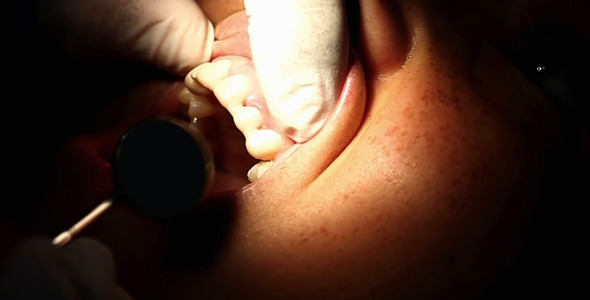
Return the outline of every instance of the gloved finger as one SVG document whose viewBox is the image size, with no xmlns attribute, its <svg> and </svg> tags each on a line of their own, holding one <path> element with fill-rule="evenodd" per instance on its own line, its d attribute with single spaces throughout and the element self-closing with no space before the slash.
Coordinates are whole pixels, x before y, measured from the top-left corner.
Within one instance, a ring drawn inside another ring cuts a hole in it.
<svg viewBox="0 0 590 300">
<path fill-rule="evenodd" d="M 83 299 L 130 299 L 130 296 L 123 291 L 116 283 L 116 273 L 113 256 L 109 249 L 98 241 L 88 238 L 79 238 L 74 240 L 63 248 L 65 260 L 76 286 L 79 296 Z"/>
<path fill-rule="evenodd" d="M 46 238 L 35 238 L 25 241 L 16 247 L 7 258 L 0 276 L 0 299 L 77 299 L 77 293 L 73 283 L 70 278 L 69 273 L 64 256 L 60 249 L 56 247 Z"/>
<path fill-rule="evenodd" d="M 62 38 L 61 43 L 73 52 L 104 53 L 110 52 L 118 56 L 140 60 L 177 75 L 184 75 L 195 66 L 210 59 L 214 34 L 212 25 L 194 0 L 168 0 L 164 1 L 146 0 L 88 0 L 84 1 L 74 0 L 42 0 L 39 11 L 43 12 L 40 17 L 43 24 L 54 31 L 54 35 Z"/>
</svg>

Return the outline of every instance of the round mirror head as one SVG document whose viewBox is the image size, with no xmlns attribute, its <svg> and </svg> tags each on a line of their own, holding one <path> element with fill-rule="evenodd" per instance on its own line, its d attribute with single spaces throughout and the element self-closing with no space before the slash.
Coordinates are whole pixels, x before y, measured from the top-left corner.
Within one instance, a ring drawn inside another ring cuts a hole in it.
<svg viewBox="0 0 590 300">
<path fill-rule="evenodd" d="M 130 204 L 137 208 L 149 217 L 158 219 L 174 217 L 185 213 L 201 200 L 207 191 L 212 181 L 214 171 L 212 154 L 206 142 L 196 129 L 188 123 L 183 123 L 179 121 L 162 119 L 145 121 L 132 127 L 124 134 L 119 142 L 115 158 L 115 174 L 121 191 Z"/>
</svg>

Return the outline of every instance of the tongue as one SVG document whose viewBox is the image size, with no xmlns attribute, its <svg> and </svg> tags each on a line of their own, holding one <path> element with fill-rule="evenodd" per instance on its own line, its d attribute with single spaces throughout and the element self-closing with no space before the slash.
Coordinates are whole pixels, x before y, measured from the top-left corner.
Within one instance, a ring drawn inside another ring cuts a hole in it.
<svg viewBox="0 0 590 300">
<path fill-rule="evenodd" d="M 282 132 L 296 142 L 301 143 L 310 139 L 321 129 L 335 106 L 343 84 L 348 54 L 348 45 L 343 4 L 341 0 L 313 0 L 305 1 L 295 0 L 273 1 L 245 0 L 246 13 L 250 16 L 248 30 L 251 52 L 259 82 L 269 111 L 276 121 Z"/>
</svg>

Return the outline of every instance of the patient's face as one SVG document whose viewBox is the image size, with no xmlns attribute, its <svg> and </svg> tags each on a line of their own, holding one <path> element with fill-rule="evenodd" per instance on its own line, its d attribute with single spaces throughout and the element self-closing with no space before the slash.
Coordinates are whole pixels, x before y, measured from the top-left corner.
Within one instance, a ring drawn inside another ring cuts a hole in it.
<svg viewBox="0 0 590 300">
<path fill-rule="evenodd" d="M 173 266 L 167 270 L 166 292 L 173 298 L 190 293 L 209 298 L 355 298 L 458 298 L 479 290 L 508 260 L 522 231 L 532 204 L 539 196 L 552 153 L 549 146 L 561 141 L 557 100 L 552 100 L 522 62 L 543 49 L 522 49 L 518 45 L 535 42 L 524 39 L 524 30 L 530 21 L 560 23 L 576 32 L 580 7 L 569 12 L 566 4 L 547 10 L 537 2 L 538 14 L 531 14 L 528 1 L 448 3 L 444 1 L 367 1 L 347 7 L 352 54 L 347 92 L 334 115 L 320 133 L 254 183 L 234 192 L 218 194 L 193 216 L 201 221 L 184 220 L 172 226 L 166 262 Z M 216 25 L 240 9 L 240 3 L 199 0 Z M 228 157 L 220 174 L 232 189 L 246 185 L 245 169 Z M 243 143 L 238 135 L 221 133 L 229 146 Z M 588 36 L 588 32 L 578 31 L 581 36 Z"/>
</svg>

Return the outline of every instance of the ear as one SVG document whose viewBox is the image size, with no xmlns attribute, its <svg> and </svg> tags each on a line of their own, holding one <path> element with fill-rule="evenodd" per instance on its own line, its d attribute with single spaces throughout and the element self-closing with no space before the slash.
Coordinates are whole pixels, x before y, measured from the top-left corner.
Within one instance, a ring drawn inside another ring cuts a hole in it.
<svg viewBox="0 0 590 300">
<path fill-rule="evenodd" d="M 360 0 L 358 4 L 358 19 L 359 25 L 354 24 L 354 17 L 352 17 L 350 26 L 360 26 L 357 28 L 352 28 L 353 31 L 358 30 L 358 35 L 359 50 L 361 54 L 367 75 L 385 75 L 393 73 L 403 65 L 407 57 L 407 54 L 411 47 L 411 42 L 408 37 L 410 36 L 406 22 L 406 15 L 402 12 L 405 11 L 398 2 L 375 0 Z"/>
<path fill-rule="evenodd" d="M 219 23 L 235 13 L 244 10 L 243 0 L 195 0 L 201 9 L 205 14 L 211 21 L 215 26 Z"/>
</svg>

